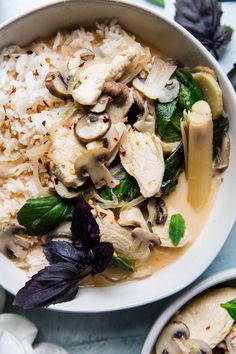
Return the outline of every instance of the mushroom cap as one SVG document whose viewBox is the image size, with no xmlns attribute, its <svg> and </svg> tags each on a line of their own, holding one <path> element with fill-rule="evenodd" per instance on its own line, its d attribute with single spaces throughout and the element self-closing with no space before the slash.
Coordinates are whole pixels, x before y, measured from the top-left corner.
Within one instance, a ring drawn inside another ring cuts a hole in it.
<svg viewBox="0 0 236 354">
<path fill-rule="evenodd" d="M 158 235 L 144 229 L 140 227 L 136 227 L 136 228 L 132 230 L 132 236 L 135 238 L 137 238 L 149 244 L 151 245 L 149 246 L 153 246 L 157 247 L 161 246 L 161 242 L 159 237 Z"/>
<path fill-rule="evenodd" d="M 52 95 L 64 100 L 68 99 L 72 97 L 68 90 L 67 86 L 62 76 L 59 71 L 53 71 L 55 72 L 50 72 L 46 75 L 45 80 L 45 85 L 48 90 Z"/>
<path fill-rule="evenodd" d="M 159 96 L 158 98 L 159 102 L 164 103 L 172 102 L 174 99 L 178 97 L 180 86 L 179 81 L 175 79 L 170 79 L 166 84 L 164 88 L 160 91 Z"/>
<path fill-rule="evenodd" d="M 180 339 L 188 339 L 190 335 L 188 327 L 185 324 L 181 322 L 171 322 L 165 327 L 157 340 L 155 348 L 155 353 L 158 354 L 162 354 L 166 353 L 171 354 L 182 354 L 182 350 L 180 348 L 178 344 L 175 340 L 175 338 Z"/>
<path fill-rule="evenodd" d="M 90 142 L 98 139 L 102 137 L 106 134 L 109 129 L 111 125 L 111 120 L 108 114 L 104 112 L 102 113 L 90 113 L 83 116 L 79 119 L 75 126 L 75 133 L 79 140 L 83 141 L 84 142 Z"/>
<path fill-rule="evenodd" d="M 168 217 L 168 211 L 165 202 L 162 198 L 158 197 L 154 197 L 149 200 L 147 205 L 148 215 L 148 221 L 152 223 L 153 224 L 160 225 L 165 223 Z"/>
</svg>

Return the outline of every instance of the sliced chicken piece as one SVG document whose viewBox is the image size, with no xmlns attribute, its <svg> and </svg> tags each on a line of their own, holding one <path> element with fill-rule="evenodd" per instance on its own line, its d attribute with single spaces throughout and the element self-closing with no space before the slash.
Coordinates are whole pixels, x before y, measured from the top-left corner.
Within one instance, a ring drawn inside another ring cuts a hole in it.
<svg viewBox="0 0 236 354">
<path fill-rule="evenodd" d="M 125 209 L 120 212 L 118 223 L 122 226 L 129 226 L 140 227 L 145 230 L 149 231 L 146 220 L 145 219 L 139 207 L 133 207 L 129 209 Z"/>
<path fill-rule="evenodd" d="M 118 224 L 112 211 L 110 210 L 104 210 L 96 205 L 97 215 L 96 220 L 99 226 L 100 230 L 101 240 L 104 242 L 110 242 L 113 244 L 114 248 L 117 253 L 122 255 L 125 259 L 130 260 L 143 260 L 147 258 L 150 254 L 150 250 L 147 244 L 145 243 L 142 244 L 142 240 L 133 238 L 131 234 L 132 230 L 127 227 L 123 227 Z"/>
<path fill-rule="evenodd" d="M 113 58 L 109 63 L 100 63 L 95 61 L 94 63 L 86 67 L 79 73 L 78 78 L 78 86 L 72 91 L 72 95 L 75 101 L 83 105 L 94 105 L 97 101 L 103 90 L 103 87 L 106 81 L 116 81 L 121 77 L 125 70 L 142 49 L 138 46 L 132 46 Z"/>
<path fill-rule="evenodd" d="M 75 188 L 80 186 L 84 183 L 85 179 L 79 178 L 75 173 L 74 164 L 76 159 L 86 150 L 84 146 L 79 142 L 74 133 L 74 129 L 64 126 L 60 126 L 56 132 L 51 146 L 49 154 L 50 164 L 50 169 L 53 174 L 67 187 L 71 188 Z"/>
<path fill-rule="evenodd" d="M 151 197 L 160 191 L 162 181 L 164 173 L 164 164 L 163 153 L 159 138 L 157 138 L 154 134 L 137 132 L 130 128 L 125 136 L 125 137 L 120 149 L 120 154 L 121 162 L 126 171 L 136 179 L 143 197 Z"/>
<path fill-rule="evenodd" d="M 178 213 L 174 208 L 170 207 L 168 207 L 168 215 L 167 219 L 165 223 L 160 225 L 154 225 L 153 224 L 152 231 L 160 237 L 161 243 L 161 247 L 173 248 L 174 247 L 183 247 L 188 243 L 191 241 L 191 236 L 187 228 L 186 227 L 184 235 L 181 240 L 177 246 L 174 246 L 169 236 L 169 226 L 171 218 L 171 216 Z"/>
<path fill-rule="evenodd" d="M 236 297 L 236 289 L 227 287 L 219 289 L 212 289 L 200 295 L 194 299 L 181 310 L 178 314 L 174 316 L 173 321 L 182 322 L 190 329 L 190 338 L 198 339 L 199 338 L 209 345 L 212 348 L 221 343 L 230 331 L 233 325 L 234 321 L 225 309 L 221 307 L 221 304 L 231 300 Z"/>
</svg>

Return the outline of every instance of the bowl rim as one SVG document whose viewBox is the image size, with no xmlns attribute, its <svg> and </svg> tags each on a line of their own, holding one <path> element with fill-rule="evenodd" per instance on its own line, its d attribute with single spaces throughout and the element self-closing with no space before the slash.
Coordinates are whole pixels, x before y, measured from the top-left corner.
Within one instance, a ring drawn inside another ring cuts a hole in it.
<svg viewBox="0 0 236 354">
<path fill-rule="evenodd" d="M 92 2 L 96 5 L 102 2 L 107 3 L 107 6 L 115 4 L 121 4 L 125 7 L 128 7 L 135 12 L 136 10 L 141 11 L 162 20 L 169 26 L 175 29 L 181 33 L 196 46 L 197 50 L 199 51 L 209 60 L 219 73 L 230 95 L 236 106 L 236 99 L 233 98 L 235 93 L 231 84 L 221 66 L 216 60 L 199 41 L 195 38 L 185 29 L 173 20 L 168 18 L 156 9 L 146 4 L 137 4 L 130 0 L 57 0 L 47 4 L 38 6 L 28 11 L 24 11 L 23 13 L 3 22 L 0 26 L 0 32 L 15 23 L 40 11 L 63 5 L 69 3 L 81 3 Z M 234 217 L 228 221 L 224 232 L 227 236 L 219 241 L 211 255 L 206 258 L 196 270 L 192 272 L 191 276 L 186 277 L 185 280 L 173 288 L 161 295 L 157 296 L 150 296 L 144 299 L 130 302 L 120 305 L 114 305 L 106 304 L 101 308 L 96 309 L 89 306 L 85 307 L 77 306 L 69 306 L 63 303 L 61 304 L 50 306 L 49 309 L 57 311 L 87 313 L 96 313 L 101 312 L 114 311 L 131 308 L 151 303 L 158 300 L 165 298 L 185 288 L 200 276 L 214 260 L 223 246 L 234 224 L 236 216 L 236 208 L 234 212 Z M 6 281 L 2 286 L 10 292 L 14 293 L 9 284 Z"/>
<path fill-rule="evenodd" d="M 236 280 L 236 268 L 231 268 L 226 270 L 218 272 L 217 273 L 207 277 L 201 281 L 193 287 L 186 290 L 181 293 L 174 302 L 167 304 L 165 309 L 161 313 L 154 323 L 149 332 L 145 340 L 142 350 L 141 354 L 150 354 L 152 349 L 155 344 L 157 337 L 173 315 L 188 302 L 192 300 L 194 297 L 211 288 L 214 286 L 219 285 L 231 280 Z"/>
</svg>

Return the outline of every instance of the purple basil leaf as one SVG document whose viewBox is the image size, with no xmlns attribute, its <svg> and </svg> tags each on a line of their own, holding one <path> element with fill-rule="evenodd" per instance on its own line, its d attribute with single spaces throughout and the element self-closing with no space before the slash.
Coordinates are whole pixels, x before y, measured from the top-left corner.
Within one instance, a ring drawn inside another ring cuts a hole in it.
<svg viewBox="0 0 236 354">
<path fill-rule="evenodd" d="M 71 229 L 72 235 L 72 239 L 74 243 L 80 244 L 87 249 L 90 250 L 97 246 L 100 240 L 100 234 L 99 227 L 96 221 L 91 212 L 91 208 L 82 196 L 79 196 L 76 200 L 74 204 L 74 209 L 72 219 Z"/>
<path fill-rule="evenodd" d="M 228 74 L 228 77 L 231 82 L 233 86 L 235 91 L 236 91 L 236 62 L 233 67 Z"/>
<path fill-rule="evenodd" d="M 221 26 L 221 19 L 222 13 L 221 4 L 216 0 L 176 0 L 176 11 L 175 20 L 184 27 L 202 43 L 217 59 L 231 39 L 233 31 L 231 27 L 225 26 Z"/>
<path fill-rule="evenodd" d="M 112 244 L 108 242 L 101 242 L 96 248 L 94 251 L 95 255 L 94 264 L 93 263 L 92 273 L 90 274 L 95 275 L 104 271 L 108 266 L 111 262 L 114 251 L 114 248 Z"/>
<path fill-rule="evenodd" d="M 14 304 L 19 306 L 25 309 L 38 308 L 44 308 L 50 306 L 48 305 L 69 301 L 74 299 L 78 291 L 79 287 L 79 282 L 82 277 L 78 271 L 77 267 L 73 264 L 69 263 L 58 263 L 46 267 L 33 276 L 17 294 L 15 298 Z"/>
<path fill-rule="evenodd" d="M 62 262 L 69 262 L 75 264 L 78 269 L 83 269 L 89 266 L 93 260 L 94 257 L 93 254 L 82 247 L 75 247 L 72 243 L 65 241 L 52 241 L 42 246 L 43 250 L 46 257 L 50 264 L 52 264 Z"/>
</svg>

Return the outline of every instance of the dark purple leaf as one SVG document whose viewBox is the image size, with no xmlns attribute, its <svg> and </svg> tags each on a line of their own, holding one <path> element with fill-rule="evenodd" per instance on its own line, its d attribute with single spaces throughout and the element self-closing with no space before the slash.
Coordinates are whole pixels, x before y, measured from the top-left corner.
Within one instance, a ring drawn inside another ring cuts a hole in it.
<svg viewBox="0 0 236 354">
<path fill-rule="evenodd" d="M 75 247 L 73 244 L 66 241 L 52 241 L 42 246 L 43 250 L 46 257 L 50 264 L 52 264 L 62 262 L 69 262 L 75 264 L 78 269 L 83 269 L 89 266 L 94 258 L 93 254 L 82 247 Z"/>
<path fill-rule="evenodd" d="M 74 299 L 78 291 L 79 287 L 79 282 L 82 277 L 79 272 L 77 268 L 74 264 L 68 263 L 59 263 L 46 267 L 33 276 L 17 294 L 15 298 L 14 304 L 20 306 L 25 309 L 38 308 L 44 308 L 50 306 L 48 305 L 69 301 Z"/>
<path fill-rule="evenodd" d="M 228 77 L 231 82 L 233 86 L 235 91 L 236 91 L 236 62 L 233 67 L 228 74 Z"/>
<path fill-rule="evenodd" d="M 111 263 L 113 254 L 114 252 L 114 248 L 112 244 L 108 242 L 101 242 L 96 248 L 94 251 L 95 255 L 95 257 L 92 270 L 92 275 L 95 275 L 104 271 L 108 266 Z"/>
<path fill-rule="evenodd" d="M 91 208 L 82 196 L 79 196 L 76 200 L 74 204 L 74 208 L 71 227 L 72 237 L 74 243 L 78 243 L 87 249 L 90 250 L 97 246 L 99 244 L 100 238 L 99 233 L 100 235 L 99 227 L 96 221 L 91 212 Z"/>
<path fill-rule="evenodd" d="M 217 59 L 231 39 L 233 30 L 227 26 L 221 26 L 221 18 L 222 14 L 221 5 L 217 0 L 176 0 L 176 11 L 175 20 L 184 27 L 202 43 Z"/>
</svg>

